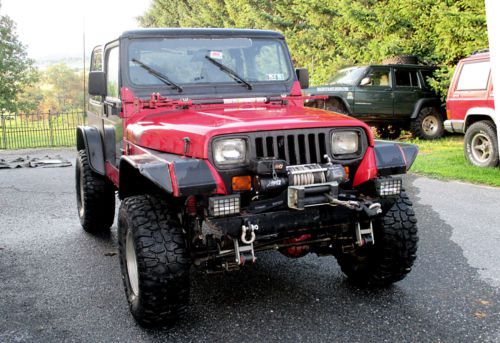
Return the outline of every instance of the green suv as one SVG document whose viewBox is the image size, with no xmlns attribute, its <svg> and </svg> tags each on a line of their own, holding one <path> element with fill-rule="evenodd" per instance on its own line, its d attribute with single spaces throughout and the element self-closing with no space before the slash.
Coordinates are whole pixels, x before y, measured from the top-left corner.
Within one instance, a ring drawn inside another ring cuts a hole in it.
<svg viewBox="0 0 500 343">
<path fill-rule="evenodd" d="M 307 103 L 308 106 L 322 108 L 356 117 L 377 128 L 379 135 L 385 138 L 398 138 L 402 129 L 409 130 L 417 137 L 424 139 L 435 139 L 442 136 L 444 129 L 443 125 L 444 115 L 439 97 L 429 86 L 426 81 L 434 72 L 435 67 L 405 64 L 395 64 L 393 65 L 376 65 L 351 67 L 339 70 L 327 85 L 309 88 L 304 90 L 305 95 L 325 95 L 329 97 L 325 100 L 312 100 Z"/>
</svg>

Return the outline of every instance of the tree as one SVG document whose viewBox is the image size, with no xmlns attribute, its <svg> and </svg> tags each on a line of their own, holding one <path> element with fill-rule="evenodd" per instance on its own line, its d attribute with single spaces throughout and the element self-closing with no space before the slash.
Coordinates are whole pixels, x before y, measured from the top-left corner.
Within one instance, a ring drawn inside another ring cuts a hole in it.
<svg viewBox="0 0 500 343">
<path fill-rule="evenodd" d="M 0 112 L 12 112 L 25 111 L 37 106 L 32 99 L 21 96 L 24 90 L 33 84 L 37 78 L 37 74 L 33 60 L 29 59 L 27 55 L 26 48 L 19 40 L 15 30 L 15 24 L 8 16 L 0 15 Z"/>
<path fill-rule="evenodd" d="M 386 57 L 399 54 L 416 54 L 424 62 L 441 66 L 432 84 L 441 94 L 445 95 L 451 73 L 458 60 L 476 50 L 488 46 L 484 2 L 480 0 L 339 0 L 335 1 L 313 0 L 152 0 L 151 6 L 139 20 L 141 25 L 147 27 L 241 27 L 280 30 L 286 37 L 296 66 L 307 67 L 311 72 L 311 82 L 317 84 L 327 82 L 334 72 L 345 65 L 379 63 Z"/>
<path fill-rule="evenodd" d="M 83 71 L 78 71 L 71 68 L 67 65 L 63 63 L 58 63 L 49 67 L 41 73 L 39 82 L 36 88 L 38 93 L 41 97 L 38 107 L 40 112 L 64 112 L 76 109 L 81 109 L 83 101 Z"/>
</svg>

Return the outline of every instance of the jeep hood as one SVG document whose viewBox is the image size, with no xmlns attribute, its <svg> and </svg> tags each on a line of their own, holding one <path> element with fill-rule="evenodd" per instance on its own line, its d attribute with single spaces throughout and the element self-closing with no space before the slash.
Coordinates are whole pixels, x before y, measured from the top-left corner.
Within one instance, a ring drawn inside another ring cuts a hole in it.
<svg viewBox="0 0 500 343">
<path fill-rule="evenodd" d="M 126 136 L 127 140 L 142 147 L 180 155 L 184 154 L 187 138 L 189 141 L 186 156 L 200 158 L 207 158 L 208 145 L 214 136 L 260 131 L 283 130 L 292 129 L 349 126 L 363 127 L 368 134 L 369 130 L 368 126 L 360 121 L 341 114 L 313 108 L 297 106 L 283 106 L 264 105 L 260 106 L 230 107 L 223 107 L 199 109 L 170 110 L 152 114 L 140 115 L 127 126 Z M 369 140 L 372 146 L 374 141 L 369 134 Z"/>
</svg>

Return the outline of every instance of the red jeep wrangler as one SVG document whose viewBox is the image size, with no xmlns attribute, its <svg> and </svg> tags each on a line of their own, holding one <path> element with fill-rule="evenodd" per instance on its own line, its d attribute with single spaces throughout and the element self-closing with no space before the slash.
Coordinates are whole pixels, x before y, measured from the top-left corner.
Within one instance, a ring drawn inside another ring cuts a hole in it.
<svg viewBox="0 0 500 343">
<path fill-rule="evenodd" d="M 324 110 L 304 107 L 300 88 L 308 85 L 308 72 L 304 69 L 295 70 L 283 36 L 273 31 L 222 29 L 149 29 L 125 32 L 118 39 L 93 50 L 89 78 L 88 126 L 78 127 L 77 134 L 76 190 L 79 218 L 87 232 L 109 231 L 115 216 L 115 190 L 121 201 L 118 218 L 119 253 L 126 294 L 132 314 L 142 325 L 161 325 L 177 317 L 189 302 L 190 268 L 194 266 L 207 271 L 230 271 L 255 262 L 258 251 L 275 250 L 294 259 L 312 252 L 321 255 L 335 255 L 344 273 L 355 282 L 381 286 L 401 280 L 411 270 L 417 251 L 417 229 L 412 204 L 402 189 L 402 179 L 391 175 L 406 173 L 417 155 L 416 146 L 383 142 L 375 143 L 369 127 L 356 119 Z"/>
<path fill-rule="evenodd" d="M 499 164 L 499 147 L 496 122 L 493 94 L 493 85 L 491 77 L 490 60 L 488 52 L 481 51 L 459 61 L 449 88 L 446 104 L 448 120 L 444 123 L 446 131 L 465 133 L 464 146 L 464 152 L 466 157 L 471 164 L 483 167 L 493 167 Z"/>
</svg>

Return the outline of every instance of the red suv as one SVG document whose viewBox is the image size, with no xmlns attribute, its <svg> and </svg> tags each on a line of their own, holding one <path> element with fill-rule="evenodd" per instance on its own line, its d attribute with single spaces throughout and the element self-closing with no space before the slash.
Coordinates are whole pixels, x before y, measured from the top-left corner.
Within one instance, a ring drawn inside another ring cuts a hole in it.
<svg viewBox="0 0 500 343">
<path fill-rule="evenodd" d="M 471 164 L 483 167 L 492 167 L 497 166 L 499 161 L 498 138 L 494 104 L 489 52 L 481 51 L 459 61 L 449 89 L 446 103 L 448 120 L 445 121 L 444 126 L 447 131 L 465 133 L 464 148 L 465 156 Z"/>
</svg>

